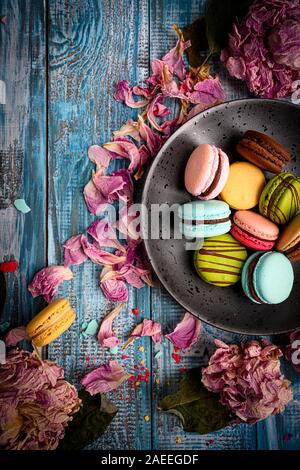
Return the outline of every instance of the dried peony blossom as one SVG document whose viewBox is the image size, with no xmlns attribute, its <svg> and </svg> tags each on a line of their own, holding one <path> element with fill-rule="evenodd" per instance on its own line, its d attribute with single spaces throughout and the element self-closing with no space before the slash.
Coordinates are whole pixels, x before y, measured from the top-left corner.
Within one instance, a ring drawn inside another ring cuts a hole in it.
<svg viewBox="0 0 300 470">
<path fill-rule="evenodd" d="M 12 329 L 6 334 L 5 338 L 5 342 L 6 346 L 16 346 L 20 341 L 25 340 L 30 340 L 31 338 L 27 335 L 26 330 L 26 326 L 21 326 Z"/>
<path fill-rule="evenodd" d="M 228 345 L 216 339 L 217 349 L 210 359 L 207 367 L 202 370 L 202 382 L 207 389 L 220 395 L 220 402 L 227 407 L 238 417 L 240 421 L 252 424 L 269 416 L 283 411 L 286 405 L 292 398 L 292 392 L 289 381 L 283 376 L 280 370 L 280 358 L 282 354 L 281 350 L 273 344 L 265 345 L 256 341 L 252 341 L 247 344 L 235 345 Z"/>
<path fill-rule="evenodd" d="M 72 271 L 68 268 L 63 266 L 51 266 L 44 268 L 37 272 L 28 287 L 28 289 L 31 293 L 34 298 L 42 294 L 45 300 L 45 301 L 49 303 L 57 292 L 59 286 L 63 281 L 67 280 L 71 280 L 73 277 Z"/>
<path fill-rule="evenodd" d="M 202 325 L 201 321 L 199 319 L 187 312 L 184 316 L 182 320 L 177 324 L 173 332 L 165 336 L 174 344 L 175 348 L 182 349 L 188 351 L 197 340 L 198 340 L 200 333 Z"/>
<path fill-rule="evenodd" d="M 112 328 L 112 323 L 119 314 L 126 304 L 122 303 L 105 316 L 100 326 L 98 334 L 98 341 L 101 346 L 112 348 L 118 345 L 119 341 L 114 332 Z"/>
<path fill-rule="evenodd" d="M 300 329 L 296 329 L 296 330 L 292 332 L 289 336 L 290 344 L 286 347 L 285 352 L 285 356 L 288 361 L 289 361 L 296 372 L 300 373 Z"/>
<path fill-rule="evenodd" d="M 64 250 L 64 265 L 65 267 L 69 267 L 71 265 L 77 265 L 82 263 L 88 258 L 84 251 L 82 247 L 81 240 L 81 234 L 72 237 L 65 242 L 63 246 Z"/>
<path fill-rule="evenodd" d="M 291 93 L 293 82 L 300 78 L 299 50 L 300 44 L 300 29 L 299 0 L 255 0 L 251 6 L 248 13 L 239 24 L 234 24 L 232 32 L 229 36 L 229 45 L 221 54 L 221 59 L 225 64 L 230 74 L 238 79 L 245 80 L 250 91 L 257 95 L 269 98 L 281 98 Z"/>
<path fill-rule="evenodd" d="M 138 337 L 150 336 L 152 339 L 154 343 L 161 343 L 162 341 L 162 335 L 161 324 L 152 320 L 146 319 L 144 319 L 141 323 L 136 326 L 130 335 L 129 339 L 127 341 L 123 347 L 123 350 Z"/>
<path fill-rule="evenodd" d="M 65 428 L 72 419 L 72 415 L 80 409 L 80 402 L 76 389 L 64 379 L 63 369 L 51 361 L 42 361 L 34 353 L 13 350 L 8 353 L 5 364 L 0 364 L 0 450 L 52 450 L 56 448 L 63 437 Z"/>
<path fill-rule="evenodd" d="M 93 395 L 100 393 L 106 393 L 119 387 L 124 381 L 128 380 L 131 375 L 124 371 L 123 367 L 119 365 L 116 361 L 111 361 L 107 364 L 104 364 L 85 375 L 81 382 L 86 391 Z"/>
</svg>

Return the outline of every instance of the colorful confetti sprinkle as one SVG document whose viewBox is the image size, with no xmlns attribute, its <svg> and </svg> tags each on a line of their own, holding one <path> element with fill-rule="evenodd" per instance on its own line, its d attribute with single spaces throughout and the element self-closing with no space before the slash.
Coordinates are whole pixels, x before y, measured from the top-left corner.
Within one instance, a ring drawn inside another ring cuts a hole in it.
<svg viewBox="0 0 300 470">
<path fill-rule="evenodd" d="M 143 358 L 140 362 L 141 365 L 144 365 L 145 364 L 145 360 Z"/>
<path fill-rule="evenodd" d="M 92 320 L 89 322 L 83 322 L 81 326 L 81 333 L 85 338 L 90 336 L 94 336 L 96 335 L 99 328 L 99 325 L 97 321 L 96 320 Z"/>
<path fill-rule="evenodd" d="M 141 346 L 138 348 L 140 352 L 144 352 L 145 350 L 143 346 Z"/>
<path fill-rule="evenodd" d="M 132 309 L 132 313 L 137 316 L 138 314 L 139 316 L 139 309 L 135 308 L 137 309 Z"/>
<path fill-rule="evenodd" d="M 118 346 L 114 346 L 116 347 L 110 348 L 110 353 L 115 355 L 116 354 L 118 353 Z"/>
<path fill-rule="evenodd" d="M 13 272 L 17 270 L 18 268 L 18 262 L 14 260 L 10 260 L 12 261 L 7 261 L 0 264 L 0 271 L 8 273 L 9 272 Z"/>
<path fill-rule="evenodd" d="M 14 201 L 14 205 L 16 209 L 24 214 L 25 214 L 31 211 L 30 207 L 27 205 L 24 199 L 17 199 Z"/>
<path fill-rule="evenodd" d="M 146 416 L 145 414 L 144 419 L 147 423 L 150 419 L 151 418 L 147 415 Z"/>
<path fill-rule="evenodd" d="M 175 353 L 172 353 L 172 357 L 175 361 L 177 365 L 178 364 L 180 363 L 182 358 L 181 357 L 181 356 Z"/>
<path fill-rule="evenodd" d="M 176 436 L 175 440 L 176 444 L 183 442 L 182 441 L 182 439 L 178 436 Z"/>
<path fill-rule="evenodd" d="M 125 360 L 126 359 L 130 357 L 126 355 L 122 355 L 121 358 L 123 360 Z"/>
<path fill-rule="evenodd" d="M 156 378 L 155 381 L 156 384 L 159 384 L 160 380 L 159 382 L 159 378 Z"/>
</svg>

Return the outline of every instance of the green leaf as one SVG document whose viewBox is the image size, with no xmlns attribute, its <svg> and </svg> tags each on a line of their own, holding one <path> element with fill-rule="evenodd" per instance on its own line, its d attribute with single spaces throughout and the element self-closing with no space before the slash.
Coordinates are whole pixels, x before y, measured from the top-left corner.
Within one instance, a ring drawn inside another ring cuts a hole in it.
<svg viewBox="0 0 300 470">
<path fill-rule="evenodd" d="M 195 21 L 191 24 L 185 26 L 182 31 L 185 41 L 190 40 L 192 45 L 187 49 L 187 54 L 189 63 L 191 67 L 196 68 L 202 64 L 206 57 L 206 53 L 203 54 L 203 52 L 208 50 L 208 44 L 206 36 L 206 23 L 204 17 L 201 17 Z"/>
<path fill-rule="evenodd" d="M 102 435 L 116 414 L 118 409 L 104 396 L 99 394 L 92 396 L 84 390 L 80 390 L 78 394 L 83 403 L 79 411 L 75 414 L 73 419 L 67 427 L 66 430 L 65 435 L 58 448 L 60 450 L 77 450 L 81 449 Z"/>
<path fill-rule="evenodd" d="M 169 412 L 179 416 L 183 424 L 184 430 L 190 432 L 196 432 L 202 434 L 207 434 L 222 428 L 230 424 L 232 417 L 226 407 L 220 404 L 218 395 L 207 390 L 201 383 L 201 370 L 199 368 L 189 370 L 182 381 L 179 391 L 172 395 L 166 396 L 161 403 L 161 410 Z"/>
<path fill-rule="evenodd" d="M 246 15 L 253 0 L 208 0 L 206 14 L 206 34 L 210 53 L 220 52 L 228 43 L 228 35 L 232 30 L 232 25 L 237 19 L 240 20 Z"/>
<path fill-rule="evenodd" d="M 0 271 L 0 318 L 3 312 L 6 299 L 6 282 L 5 277 L 2 271 Z"/>
</svg>

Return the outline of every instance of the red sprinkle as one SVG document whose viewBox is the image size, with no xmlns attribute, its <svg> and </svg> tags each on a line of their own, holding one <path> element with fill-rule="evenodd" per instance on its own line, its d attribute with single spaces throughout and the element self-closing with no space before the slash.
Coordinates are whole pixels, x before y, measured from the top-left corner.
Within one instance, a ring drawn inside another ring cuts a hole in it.
<svg viewBox="0 0 300 470">
<path fill-rule="evenodd" d="M 90 357 L 86 357 L 86 362 L 89 362 L 90 361 Z"/>
<path fill-rule="evenodd" d="M 181 356 L 177 354 L 173 353 L 172 356 L 172 357 L 175 361 L 178 365 L 181 361 Z"/>
<path fill-rule="evenodd" d="M 18 268 L 18 262 L 16 261 L 7 261 L 9 262 L 4 262 L 0 264 L 0 271 L 7 272 L 5 273 L 16 271 Z"/>
<path fill-rule="evenodd" d="M 132 309 L 132 313 L 135 315 L 139 315 L 139 309 L 135 308 L 137 309 Z"/>
<path fill-rule="evenodd" d="M 150 375 L 150 371 L 147 369 L 146 368 L 145 375 L 149 377 Z"/>
<path fill-rule="evenodd" d="M 126 359 L 130 357 L 126 355 L 122 355 L 121 357 L 122 361 L 124 359 Z"/>
<path fill-rule="evenodd" d="M 133 366 L 136 368 L 134 369 L 140 370 L 140 367 L 137 365 Z"/>
<path fill-rule="evenodd" d="M 174 352 L 176 353 L 181 349 L 175 346 L 174 347 Z"/>
<path fill-rule="evenodd" d="M 180 374 L 181 373 L 185 373 L 186 369 L 187 368 L 183 367 L 179 369 Z"/>
</svg>

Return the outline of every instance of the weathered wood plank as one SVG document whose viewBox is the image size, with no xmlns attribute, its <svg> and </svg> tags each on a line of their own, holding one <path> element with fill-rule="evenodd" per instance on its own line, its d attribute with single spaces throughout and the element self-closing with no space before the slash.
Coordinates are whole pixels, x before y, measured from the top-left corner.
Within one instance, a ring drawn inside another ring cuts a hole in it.
<svg viewBox="0 0 300 470">
<path fill-rule="evenodd" d="M 94 143 L 102 144 L 111 139 L 111 133 L 125 122 L 128 116 L 136 114 L 113 100 L 114 85 L 122 78 L 134 83 L 148 76 L 148 1 L 88 0 L 50 0 L 49 23 L 49 247 L 49 264 L 62 262 L 61 244 L 72 235 L 83 231 L 94 219 L 88 212 L 82 196 L 82 190 L 90 177 L 92 166 L 87 158 L 87 148 Z M 74 268 L 74 280 L 60 290 L 60 295 L 68 295 L 77 313 L 77 321 L 67 334 L 50 346 L 48 355 L 63 365 L 69 378 L 81 377 L 95 363 L 100 364 L 113 357 L 93 340 L 80 338 L 80 326 L 83 320 L 99 319 L 114 306 L 106 301 L 98 286 L 100 269 L 90 263 L 85 264 Z M 110 396 L 119 408 L 119 412 L 105 436 L 91 447 L 98 448 L 133 449 L 146 449 L 151 447 L 151 422 L 144 421 L 144 415 L 151 415 L 150 388 L 145 383 L 135 390 L 127 384 Z M 131 291 L 126 309 L 115 322 L 115 328 L 122 340 L 127 336 L 137 321 L 130 309 L 139 307 L 142 316 L 149 317 L 149 293 L 146 288 L 141 291 Z M 122 362 L 120 350 L 115 360 L 125 363 L 127 369 L 133 372 L 136 361 L 145 360 L 145 367 L 150 367 L 150 350 L 147 337 L 144 341 L 138 341 L 125 352 L 130 358 Z M 145 347 L 144 354 L 138 349 L 143 343 Z M 122 165 L 119 160 L 115 167 Z"/>
<path fill-rule="evenodd" d="M 1 57 L 0 80 L 5 83 L 6 96 L 2 96 L 0 108 L 0 260 L 16 259 L 20 263 L 18 272 L 7 275 L 7 299 L 3 320 L 9 321 L 12 326 L 26 323 L 42 304 L 41 299 L 33 300 L 27 289 L 27 285 L 35 271 L 45 265 L 45 173 L 46 163 L 45 140 L 46 131 L 45 72 L 45 12 L 43 0 L 2 0 L 0 7 L 0 15 L 7 15 L 7 24 L 0 24 L 0 45 Z M 25 215 L 15 210 L 13 203 L 16 198 L 24 198 L 32 211 Z"/>
</svg>

